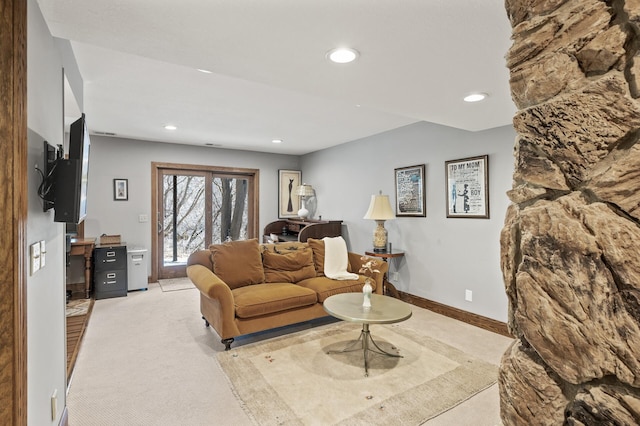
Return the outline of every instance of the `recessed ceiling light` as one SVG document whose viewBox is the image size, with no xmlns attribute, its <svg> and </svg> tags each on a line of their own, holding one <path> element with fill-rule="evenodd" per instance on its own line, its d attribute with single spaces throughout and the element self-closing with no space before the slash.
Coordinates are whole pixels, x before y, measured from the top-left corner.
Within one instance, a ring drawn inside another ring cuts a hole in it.
<svg viewBox="0 0 640 426">
<path fill-rule="evenodd" d="M 197 69 L 197 71 L 207 74 L 211 74 L 213 72 L 205 69 Z"/>
<path fill-rule="evenodd" d="M 175 130 L 178 128 L 174 125 L 166 125 L 165 124 L 164 129 L 169 130 Z"/>
<path fill-rule="evenodd" d="M 484 100 L 488 95 L 485 93 L 473 93 L 464 97 L 464 101 L 467 102 L 476 102 Z"/>
<path fill-rule="evenodd" d="M 283 140 L 279 139 L 274 139 L 273 138 L 272 143 L 277 144 L 279 144 L 283 142 Z"/>
<path fill-rule="evenodd" d="M 333 62 L 342 64 L 351 62 L 355 60 L 359 56 L 359 52 L 357 50 L 350 48 L 336 48 L 331 50 L 326 54 L 327 58 Z"/>
</svg>

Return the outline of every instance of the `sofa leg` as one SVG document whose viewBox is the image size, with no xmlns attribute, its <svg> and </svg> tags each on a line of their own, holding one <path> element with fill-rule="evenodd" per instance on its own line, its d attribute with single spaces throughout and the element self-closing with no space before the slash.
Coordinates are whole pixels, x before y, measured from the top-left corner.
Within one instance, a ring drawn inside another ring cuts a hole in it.
<svg viewBox="0 0 640 426">
<path fill-rule="evenodd" d="M 207 319 L 203 316 L 202 317 L 202 318 L 205 322 L 205 326 L 208 327 L 210 326 L 210 324 Z"/>
<path fill-rule="evenodd" d="M 227 351 L 231 349 L 231 345 L 234 341 L 234 338 L 228 338 L 226 339 L 222 339 L 221 341 L 225 346 L 225 351 Z"/>
</svg>

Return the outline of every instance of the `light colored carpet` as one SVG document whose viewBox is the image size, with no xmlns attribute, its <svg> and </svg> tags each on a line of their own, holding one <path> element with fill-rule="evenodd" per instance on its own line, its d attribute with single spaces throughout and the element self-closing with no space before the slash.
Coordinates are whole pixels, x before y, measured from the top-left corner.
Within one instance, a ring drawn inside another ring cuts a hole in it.
<svg viewBox="0 0 640 426">
<path fill-rule="evenodd" d="M 70 300 L 66 305 L 66 317 L 69 317 L 85 315 L 87 314 L 91 303 L 91 299 L 77 299 L 75 300 Z"/>
<path fill-rule="evenodd" d="M 130 292 L 127 297 L 96 300 L 78 356 L 66 397 L 70 426 L 110 426 L 114 425 L 141 426 L 208 426 L 215 425 L 256 426 L 231 387 L 217 359 L 217 354 L 224 351 L 224 346 L 211 327 L 205 327 L 199 311 L 199 291 L 163 292 L 157 283 L 151 283 L 146 292 Z M 412 318 L 400 324 L 495 366 L 513 340 L 414 306 Z M 425 426 L 494 426 L 500 424 L 497 383 L 447 411 L 425 422 Z M 251 345 L 303 330 L 314 332 L 317 324 L 304 323 L 298 325 L 237 339 L 229 354 Z M 380 334 L 380 340 L 391 342 L 408 355 L 409 349 L 402 340 Z M 301 390 L 305 375 L 295 379 L 291 386 Z M 370 379 L 376 379 L 379 370 L 374 366 Z M 397 422 L 374 421 L 370 424 L 401 424 Z M 377 337 L 378 327 L 372 326 L 372 334 Z M 273 362 L 278 365 L 280 354 Z"/>
<path fill-rule="evenodd" d="M 483 361 L 401 324 L 371 326 L 371 332 L 377 344 L 388 353 L 400 353 L 404 358 L 394 358 L 370 353 L 369 377 L 364 376 L 363 355 L 361 350 L 343 353 L 326 353 L 347 348 L 360 334 L 361 325 L 341 322 L 241 347 L 218 354 L 217 358 L 239 397 L 253 419 L 260 425 L 347 425 L 400 424 L 417 425 L 455 406 L 495 383 L 497 379 L 497 366 Z"/>
<path fill-rule="evenodd" d="M 172 279 L 165 279 L 157 280 L 163 292 L 167 292 L 183 290 L 194 289 L 196 288 L 189 278 L 174 278 Z"/>
</svg>

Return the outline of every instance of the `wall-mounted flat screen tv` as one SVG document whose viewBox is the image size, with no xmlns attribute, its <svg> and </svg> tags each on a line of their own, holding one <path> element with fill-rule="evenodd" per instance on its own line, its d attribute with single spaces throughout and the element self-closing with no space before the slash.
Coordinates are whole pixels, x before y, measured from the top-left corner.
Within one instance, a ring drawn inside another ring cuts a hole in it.
<svg viewBox="0 0 640 426">
<path fill-rule="evenodd" d="M 90 145 L 90 139 L 84 113 L 80 118 L 71 124 L 69 138 L 69 158 L 57 160 L 55 174 L 55 182 L 54 221 L 59 222 L 73 223 L 77 224 L 83 221 L 87 212 L 87 202 L 88 180 Z"/>
</svg>

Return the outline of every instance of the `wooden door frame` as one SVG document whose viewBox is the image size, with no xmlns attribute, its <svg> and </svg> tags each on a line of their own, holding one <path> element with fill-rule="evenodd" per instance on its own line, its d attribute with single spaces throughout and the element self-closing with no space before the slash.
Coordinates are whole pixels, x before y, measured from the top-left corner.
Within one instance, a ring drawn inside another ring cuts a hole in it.
<svg viewBox="0 0 640 426">
<path fill-rule="evenodd" d="M 0 157 L 5 166 L 0 168 L 0 216 L 0 256 L 3 260 L 3 266 L 0 270 L 0 373 L 0 417 L 5 424 L 27 425 L 27 370 L 26 253 L 26 228 L 28 207 L 27 160 L 27 70 L 27 2 L 23 0 L 0 0 L 0 46 Z"/>
<path fill-rule="evenodd" d="M 150 282 L 157 282 L 159 274 L 159 265 L 157 249 L 158 243 L 158 234 L 157 230 L 158 216 L 158 194 L 160 170 L 162 169 L 185 170 L 210 172 L 214 170 L 221 173 L 230 175 L 231 177 L 241 175 L 249 177 L 250 183 L 250 189 L 248 195 L 252 209 L 253 219 L 248 225 L 248 234 L 249 238 L 257 238 L 259 225 L 259 169 L 255 169 L 231 167 L 223 167 L 217 166 L 156 162 L 152 162 L 151 165 L 151 231 L 151 247 L 150 251 L 151 267 L 151 271 Z"/>
</svg>

